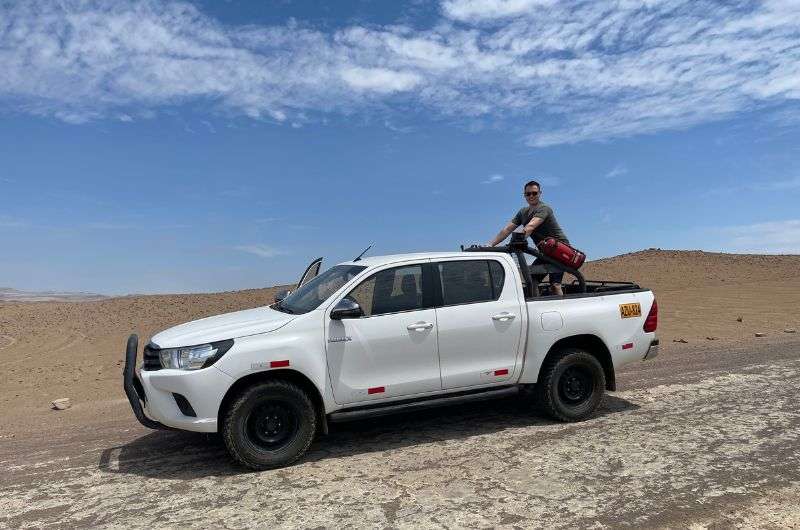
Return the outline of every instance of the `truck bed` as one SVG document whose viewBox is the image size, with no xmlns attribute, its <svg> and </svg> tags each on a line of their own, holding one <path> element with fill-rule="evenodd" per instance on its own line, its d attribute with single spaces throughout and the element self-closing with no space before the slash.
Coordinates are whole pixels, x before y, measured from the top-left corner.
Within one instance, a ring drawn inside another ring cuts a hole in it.
<svg viewBox="0 0 800 530">
<path fill-rule="evenodd" d="M 563 284 L 564 298 L 572 298 L 592 296 L 598 296 L 628 292 L 636 292 L 647 291 L 634 282 L 628 282 L 604 280 L 588 280 L 585 282 L 586 288 L 586 293 L 580 291 L 580 287 L 577 281 L 567 284 Z M 526 301 L 531 301 L 546 298 L 559 298 L 549 294 L 549 283 L 539 283 L 539 291 L 542 295 L 535 297 L 526 297 Z"/>
<path fill-rule="evenodd" d="M 528 331 L 522 383 L 537 383 L 541 366 L 547 354 L 563 340 L 572 340 L 577 336 L 590 341 L 589 346 L 582 343 L 583 347 L 598 347 L 607 351 L 609 359 L 615 371 L 626 364 L 643 359 L 655 337 L 654 333 L 645 332 L 642 326 L 656 299 L 650 289 L 644 289 L 634 283 L 602 281 L 586 281 L 587 292 L 569 292 L 572 284 L 564 284 L 567 293 L 563 296 L 543 296 L 526 298 Z M 627 315 L 621 312 L 622 305 L 639 305 L 641 315 Z M 592 337 L 600 340 L 592 343 Z"/>
</svg>

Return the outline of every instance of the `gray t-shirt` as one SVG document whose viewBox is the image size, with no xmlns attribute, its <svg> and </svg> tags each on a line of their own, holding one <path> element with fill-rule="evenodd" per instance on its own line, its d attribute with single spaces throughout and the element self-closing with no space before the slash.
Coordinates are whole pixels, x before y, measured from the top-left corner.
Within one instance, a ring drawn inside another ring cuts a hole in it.
<svg viewBox="0 0 800 530">
<path fill-rule="evenodd" d="M 545 238 L 552 237 L 569 245 L 569 242 L 564 232 L 559 225 L 551 207 L 541 202 L 535 206 L 522 207 L 510 222 L 523 227 L 529 223 L 534 216 L 543 219 L 543 223 L 539 225 L 531 235 L 534 243 L 538 243 Z"/>
</svg>

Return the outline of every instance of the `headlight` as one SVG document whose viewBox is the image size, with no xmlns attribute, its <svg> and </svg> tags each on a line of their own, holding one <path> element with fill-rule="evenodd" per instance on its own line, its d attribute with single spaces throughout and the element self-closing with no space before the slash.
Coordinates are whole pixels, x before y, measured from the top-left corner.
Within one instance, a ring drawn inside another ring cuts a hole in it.
<svg viewBox="0 0 800 530">
<path fill-rule="evenodd" d="M 233 339 L 206 344 L 176 348 L 171 348 L 163 349 L 159 351 L 161 366 L 164 368 L 191 370 L 205 368 L 215 363 L 224 353 L 228 351 L 233 344 Z"/>
</svg>

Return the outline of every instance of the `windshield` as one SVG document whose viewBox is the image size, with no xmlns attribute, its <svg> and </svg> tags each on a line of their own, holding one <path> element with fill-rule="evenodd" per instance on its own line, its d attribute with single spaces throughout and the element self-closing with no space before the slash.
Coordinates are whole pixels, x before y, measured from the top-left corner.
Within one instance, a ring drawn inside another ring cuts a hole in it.
<svg viewBox="0 0 800 530">
<path fill-rule="evenodd" d="M 366 268 L 365 266 L 351 265 L 337 265 L 327 270 L 293 292 L 277 305 L 276 309 L 295 314 L 306 313 L 315 309 L 346 283 Z"/>
</svg>

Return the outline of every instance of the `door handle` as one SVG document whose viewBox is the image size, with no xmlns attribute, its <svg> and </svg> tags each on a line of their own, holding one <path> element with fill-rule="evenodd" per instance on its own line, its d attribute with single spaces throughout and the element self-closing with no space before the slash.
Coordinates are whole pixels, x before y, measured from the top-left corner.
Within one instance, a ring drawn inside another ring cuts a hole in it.
<svg viewBox="0 0 800 530">
<path fill-rule="evenodd" d="M 517 317 L 516 316 L 516 315 L 506 312 L 505 312 L 491 316 L 492 320 L 503 322 L 510 321 Z"/>
<path fill-rule="evenodd" d="M 407 329 L 411 331 L 422 331 L 431 329 L 434 325 L 433 323 L 423 322 L 416 322 L 418 323 L 411 324 L 407 326 Z"/>
</svg>

